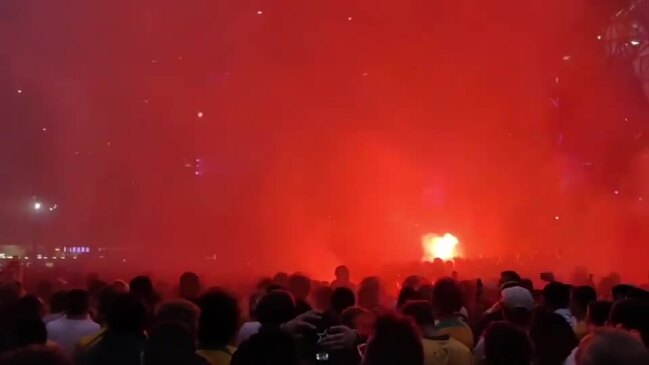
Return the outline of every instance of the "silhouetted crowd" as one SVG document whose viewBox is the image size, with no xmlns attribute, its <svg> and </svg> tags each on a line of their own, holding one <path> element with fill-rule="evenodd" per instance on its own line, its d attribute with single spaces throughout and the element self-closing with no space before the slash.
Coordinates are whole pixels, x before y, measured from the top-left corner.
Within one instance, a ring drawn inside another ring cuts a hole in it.
<svg viewBox="0 0 649 365">
<path fill-rule="evenodd" d="M 602 292 L 589 285 L 574 286 L 549 279 L 542 289 L 534 288 L 532 282 L 511 271 L 501 272 L 499 281 L 491 287 L 480 280 L 459 281 L 450 277 L 440 277 L 432 281 L 422 276 L 409 276 L 400 284 L 398 295 L 390 295 L 378 277 L 367 277 L 357 285 L 352 282 L 348 268 L 341 266 L 335 270 L 335 279 L 331 283 L 315 281 L 300 273 L 289 275 L 282 273 L 260 281 L 246 301 L 241 301 L 220 287 L 204 288 L 198 275 L 190 272 L 182 274 L 176 285 L 162 293 L 147 276 L 138 276 L 127 282 L 119 280 L 106 282 L 95 276 L 88 279 L 84 288 L 59 287 L 46 278 L 42 278 L 33 293 L 25 292 L 21 279 L 5 280 L 0 284 L 0 365 L 306 365 L 310 364 L 369 365 L 649 365 L 649 295 L 645 290 L 631 285 L 615 284 L 609 292 Z"/>
</svg>

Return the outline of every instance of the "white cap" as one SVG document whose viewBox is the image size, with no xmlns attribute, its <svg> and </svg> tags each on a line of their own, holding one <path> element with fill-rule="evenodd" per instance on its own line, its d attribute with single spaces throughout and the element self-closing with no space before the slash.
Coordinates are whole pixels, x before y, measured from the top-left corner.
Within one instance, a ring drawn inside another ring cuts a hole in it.
<svg viewBox="0 0 649 365">
<path fill-rule="evenodd" d="M 535 304 L 534 299 L 530 291 L 525 288 L 519 286 L 515 286 L 501 290 L 501 300 L 504 306 L 510 308 L 524 308 L 529 310 L 533 309 Z"/>
</svg>

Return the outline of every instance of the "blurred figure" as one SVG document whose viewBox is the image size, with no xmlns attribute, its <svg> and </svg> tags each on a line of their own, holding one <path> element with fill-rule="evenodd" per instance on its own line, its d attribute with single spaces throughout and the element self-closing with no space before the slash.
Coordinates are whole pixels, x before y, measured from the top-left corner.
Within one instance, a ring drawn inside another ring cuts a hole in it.
<svg viewBox="0 0 649 365">
<path fill-rule="evenodd" d="M 415 287 L 409 286 L 405 286 L 400 290 L 397 300 L 397 310 L 399 310 L 409 301 L 411 301 L 423 299 Z"/>
<path fill-rule="evenodd" d="M 595 329 L 593 333 L 584 338 L 580 345 L 577 354 L 577 365 L 642 365 L 649 364 L 649 352 L 645 346 L 635 337 L 624 331 L 617 329 L 605 328 Z"/>
<path fill-rule="evenodd" d="M 575 333 L 577 334 L 578 340 L 582 338 L 588 333 L 587 314 L 588 304 L 597 300 L 597 294 L 594 288 L 587 286 L 581 286 L 573 288 L 572 295 L 570 303 L 570 310 L 572 314 L 576 319 Z"/>
<path fill-rule="evenodd" d="M 452 278 L 441 278 L 434 284 L 433 299 L 433 307 L 435 314 L 436 322 L 436 330 L 441 334 L 446 334 L 454 338 L 462 343 L 469 348 L 473 348 L 474 342 L 473 333 L 471 329 L 458 313 L 462 309 L 463 301 L 459 285 Z"/>
<path fill-rule="evenodd" d="M 129 292 L 142 301 L 149 310 L 153 313 L 153 310 L 158 303 L 160 299 L 153 286 L 151 279 L 147 276 L 137 276 L 130 281 L 129 286 Z"/>
<path fill-rule="evenodd" d="M 155 316 L 155 323 L 159 326 L 165 323 L 177 323 L 188 329 L 194 339 L 196 339 L 199 325 L 199 319 L 201 311 L 199 307 L 194 303 L 184 299 L 174 299 L 163 303 L 157 308 Z"/>
<path fill-rule="evenodd" d="M 609 325 L 623 329 L 628 331 L 642 340 L 645 346 L 649 347 L 649 301 L 642 299 L 625 299 L 614 304 L 609 317 Z"/>
<path fill-rule="evenodd" d="M 289 277 L 288 284 L 288 288 L 289 292 L 293 295 L 295 302 L 296 306 L 296 310 L 298 315 L 309 311 L 312 309 L 308 302 L 308 298 L 311 290 L 311 280 L 307 277 L 299 273 L 295 273 Z"/>
<path fill-rule="evenodd" d="M 67 306 L 67 299 L 68 293 L 65 291 L 57 291 L 52 294 L 50 298 L 49 307 L 50 308 L 49 313 L 43 317 L 43 320 L 46 324 L 54 320 L 61 318 L 65 315 L 65 311 Z"/>
<path fill-rule="evenodd" d="M 424 352 L 424 365 L 473 365 L 473 357 L 470 350 L 463 344 L 448 335 L 438 333 L 435 327 L 435 320 L 431 303 L 425 300 L 409 301 L 402 308 L 402 313 L 406 316 L 412 318 L 415 322 L 419 329 Z"/>
<path fill-rule="evenodd" d="M 532 346 L 526 332 L 519 327 L 507 322 L 499 321 L 490 324 L 484 333 L 485 351 L 485 365 L 528 365 L 532 363 Z"/>
<path fill-rule="evenodd" d="M 385 308 L 381 305 L 381 286 L 380 281 L 378 277 L 366 277 L 361 283 L 359 287 L 358 294 L 358 305 L 363 308 L 367 310 L 376 314 L 380 313 L 385 312 Z"/>
<path fill-rule="evenodd" d="M 601 327 L 605 326 L 608 320 L 612 307 L 612 303 L 609 301 L 596 301 L 589 304 L 587 310 L 587 324 L 590 332 L 595 329 Z"/>
<path fill-rule="evenodd" d="M 179 283 L 179 292 L 178 294 L 179 298 L 195 302 L 199 295 L 201 290 L 201 286 L 200 279 L 196 273 L 190 272 L 185 272 L 180 276 Z"/>
<path fill-rule="evenodd" d="M 211 290 L 201 296 L 198 300 L 201 311 L 199 320 L 198 341 L 199 344 L 197 353 L 204 358 L 212 365 L 229 365 L 231 361 L 235 348 L 227 346 L 236 333 L 239 322 L 240 313 L 237 300 L 227 293 L 221 290 Z"/>
<path fill-rule="evenodd" d="M 89 314 L 89 293 L 84 290 L 76 289 L 70 291 L 67 296 L 67 309 L 64 317 L 50 322 L 47 326 L 48 339 L 58 345 L 68 356 L 72 355 L 78 342 L 85 336 L 89 336 L 99 332 L 100 328 L 99 324 L 91 320 Z"/>
<path fill-rule="evenodd" d="M 424 364 L 424 352 L 421 340 L 411 320 L 391 314 L 387 314 L 377 318 L 374 333 L 368 342 L 366 348 L 362 365 L 420 365 Z"/>
<path fill-rule="evenodd" d="M 207 360 L 196 354 L 195 339 L 188 329 L 180 323 L 166 322 L 153 328 L 146 344 L 143 356 L 143 365 L 207 365 Z"/>
<path fill-rule="evenodd" d="M 273 291 L 262 297 L 257 307 L 257 315 L 261 325 L 260 331 L 242 343 L 232 357 L 231 365 L 299 365 L 299 357 L 293 338 L 281 330 L 281 325 L 295 318 L 296 308 L 292 296 L 286 291 Z"/>
<path fill-rule="evenodd" d="M 499 282 L 498 284 L 503 288 L 505 285 L 509 285 L 509 286 L 517 284 L 520 284 L 521 280 L 521 277 L 517 272 L 509 270 L 501 272 Z"/>
<path fill-rule="evenodd" d="M 72 361 L 64 354 L 55 348 L 41 345 L 30 345 L 5 354 L 0 358 L 0 365 L 72 365 Z"/>
<path fill-rule="evenodd" d="M 354 306 L 356 301 L 353 291 L 345 287 L 337 287 L 333 292 L 330 299 L 330 303 L 329 310 L 332 316 L 340 323 L 342 314 L 346 309 Z"/>
<path fill-rule="evenodd" d="M 561 315 L 545 310 L 540 310 L 535 313 L 529 335 L 532 341 L 534 350 L 533 357 L 534 364 L 539 365 L 563 365 L 566 359 L 577 345 L 578 341 L 572 328 Z"/>
<path fill-rule="evenodd" d="M 141 355 L 144 349 L 146 338 L 144 334 L 147 312 L 142 301 L 132 294 L 116 294 L 110 305 L 106 314 L 106 329 L 101 335 L 96 337 L 89 343 L 84 344 L 79 350 L 76 357 L 78 365 L 141 365 Z"/>
<path fill-rule="evenodd" d="M 533 311 L 535 303 L 532 295 L 530 291 L 520 286 L 515 286 L 506 288 L 501 291 L 501 298 L 498 304 L 500 311 L 500 316 L 503 320 L 512 325 L 517 327 L 522 331 L 526 333 L 530 328 L 533 315 Z M 485 339 L 482 335 L 481 337 L 473 350 L 476 364 L 486 364 L 485 343 Z M 495 321 L 491 323 L 503 322 L 504 321 Z"/>
<path fill-rule="evenodd" d="M 344 287 L 356 292 L 356 286 L 351 282 L 351 278 L 350 271 L 348 267 L 344 265 L 339 265 L 341 266 L 336 267 L 334 274 L 335 274 L 335 280 L 332 281 L 331 286 L 332 288 L 336 289 L 340 287 Z"/>
<path fill-rule="evenodd" d="M 319 284 L 315 289 L 313 293 L 313 300 L 315 309 L 321 312 L 325 312 L 329 310 L 332 296 L 333 290 L 330 286 Z"/>
<path fill-rule="evenodd" d="M 574 330 L 578 321 L 576 319 L 572 314 L 569 308 L 570 302 L 571 290 L 569 286 L 559 282 L 551 282 L 546 285 L 543 290 L 543 305 L 547 310 L 555 313 L 561 316 L 570 326 Z"/>
<path fill-rule="evenodd" d="M 362 338 L 366 339 L 370 337 L 373 331 L 374 325 L 374 315 L 370 312 L 360 307 L 351 307 L 344 310 L 341 315 L 341 319 L 340 323 L 343 325 L 358 331 Z"/>
</svg>

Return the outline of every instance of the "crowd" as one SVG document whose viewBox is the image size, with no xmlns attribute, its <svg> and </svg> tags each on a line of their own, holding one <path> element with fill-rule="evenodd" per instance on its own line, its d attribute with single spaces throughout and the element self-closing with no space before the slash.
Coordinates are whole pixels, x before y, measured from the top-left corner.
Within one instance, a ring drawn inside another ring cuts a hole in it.
<svg viewBox="0 0 649 365">
<path fill-rule="evenodd" d="M 0 286 L 0 365 L 294 365 L 321 364 L 356 365 L 649 365 L 649 295 L 643 289 L 620 283 L 604 294 L 589 285 L 575 286 L 551 280 L 541 290 L 512 270 L 503 272 L 492 296 L 480 280 L 459 281 L 450 277 L 439 277 L 433 282 L 419 276 L 406 277 L 393 300 L 378 277 L 365 278 L 357 285 L 351 282 L 348 268 L 341 266 L 335 270 L 335 279 L 329 283 L 315 281 L 302 274 L 278 274 L 260 282 L 245 303 L 220 287 L 204 288 L 198 275 L 188 272 L 182 275 L 168 298 L 161 295 L 148 276 L 137 276 L 128 283 L 120 280 L 105 282 L 97 277 L 90 278 L 84 288 L 56 288 L 46 280 L 41 281 L 34 293 L 26 293 L 20 280 L 5 280 Z"/>
</svg>

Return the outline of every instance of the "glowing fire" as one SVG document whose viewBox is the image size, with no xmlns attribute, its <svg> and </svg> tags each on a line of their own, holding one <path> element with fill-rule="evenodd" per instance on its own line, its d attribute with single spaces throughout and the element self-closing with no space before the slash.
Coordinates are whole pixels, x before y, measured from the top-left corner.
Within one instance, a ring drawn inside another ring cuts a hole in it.
<svg viewBox="0 0 649 365">
<path fill-rule="evenodd" d="M 459 244 L 459 240 L 450 233 L 447 233 L 442 236 L 435 234 L 427 234 L 422 237 L 422 247 L 424 252 L 422 261 L 431 262 L 436 258 L 439 258 L 443 260 L 450 260 L 459 256 L 459 253 L 456 246 Z"/>
</svg>

